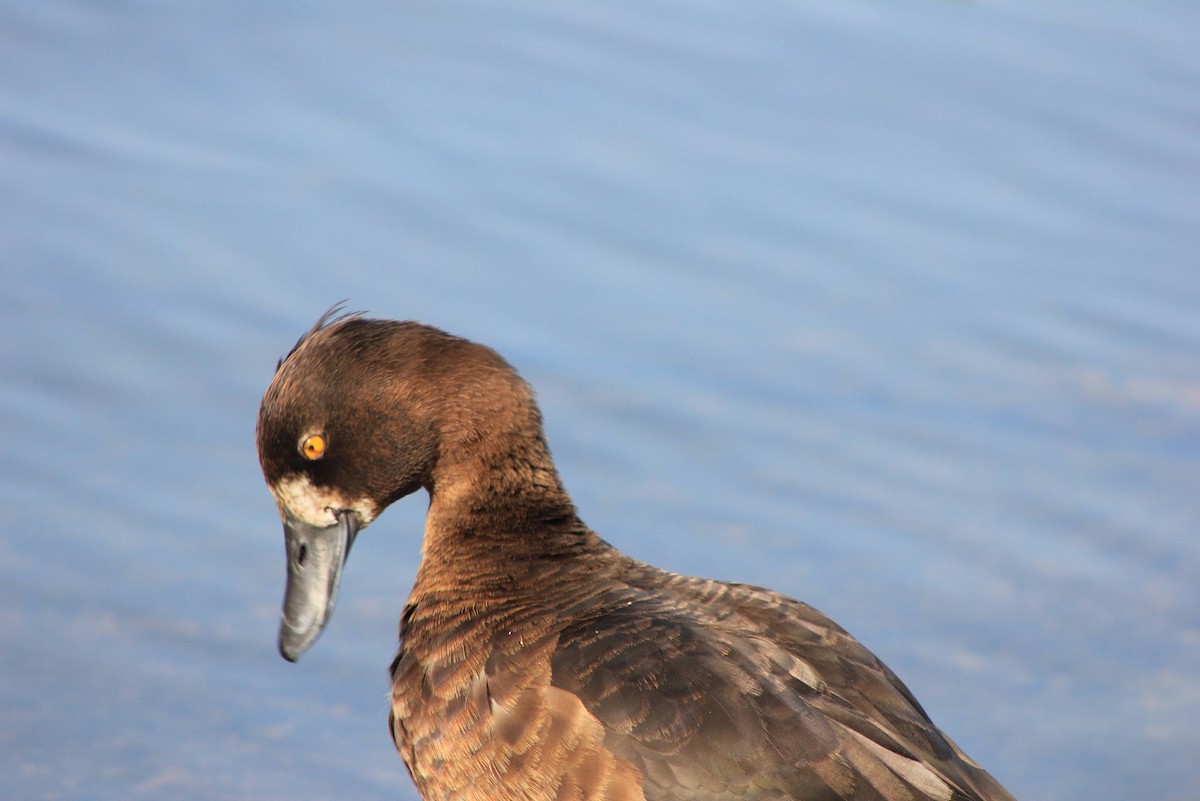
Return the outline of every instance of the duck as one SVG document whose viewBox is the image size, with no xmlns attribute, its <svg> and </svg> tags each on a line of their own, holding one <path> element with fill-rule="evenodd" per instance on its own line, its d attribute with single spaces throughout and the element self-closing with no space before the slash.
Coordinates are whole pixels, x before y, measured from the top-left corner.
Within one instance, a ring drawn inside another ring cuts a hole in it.
<svg viewBox="0 0 1200 801">
<path fill-rule="evenodd" d="M 933 723 L 906 685 L 857 639 L 813 607 L 767 588 L 675 574 L 628 557 L 584 525 L 553 463 L 533 390 L 495 350 L 418 322 L 377 319 L 335 308 L 322 316 L 279 363 L 259 409 L 255 434 L 262 473 L 280 511 L 288 568 L 277 647 L 293 663 L 315 642 L 331 618 L 346 561 L 356 537 L 391 504 L 422 489 L 428 494 L 420 566 L 399 623 L 399 648 L 391 667 L 390 732 L 421 798 L 428 801 L 1012 801 L 1013 797 Z"/>
</svg>

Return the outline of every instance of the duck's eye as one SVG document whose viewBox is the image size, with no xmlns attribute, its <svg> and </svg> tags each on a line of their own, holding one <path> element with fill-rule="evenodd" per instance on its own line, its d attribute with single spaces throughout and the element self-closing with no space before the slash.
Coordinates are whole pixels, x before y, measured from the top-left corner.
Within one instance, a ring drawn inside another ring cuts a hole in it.
<svg viewBox="0 0 1200 801">
<path fill-rule="evenodd" d="M 313 434 L 304 438 L 300 444 L 300 452 L 306 459 L 313 460 L 317 460 L 322 458 L 326 452 L 327 444 L 325 438 L 319 434 Z"/>
</svg>

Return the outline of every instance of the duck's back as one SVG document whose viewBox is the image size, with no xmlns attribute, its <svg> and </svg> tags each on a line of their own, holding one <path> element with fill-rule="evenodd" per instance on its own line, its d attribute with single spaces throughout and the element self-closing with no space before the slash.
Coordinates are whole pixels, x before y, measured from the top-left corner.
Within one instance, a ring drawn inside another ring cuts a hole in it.
<svg viewBox="0 0 1200 801">
<path fill-rule="evenodd" d="M 1011 801 L 1011 796 L 940 733 L 897 677 L 851 636 L 813 608 L 768 590 L 674 575 L 612 553 L 583 572 L 562 563 L 547 566 L 537 580 L 456 597 L 445 594 L 416 595 L 405 614 L 402 651 L 394 666 L 393 733 L 426 801 L 489 799 L 750 799 L 916 801 Z"/>
</svg>

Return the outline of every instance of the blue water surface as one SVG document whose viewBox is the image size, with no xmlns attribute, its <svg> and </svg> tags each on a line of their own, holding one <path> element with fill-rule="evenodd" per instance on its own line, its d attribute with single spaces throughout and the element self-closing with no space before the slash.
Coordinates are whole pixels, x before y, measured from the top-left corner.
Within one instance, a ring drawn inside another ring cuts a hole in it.
<svg viewBox="0 0 1200 801">
<path fill-rule="evenodd" d="M 396 622 L 418 561 L 423 499 L 400 502 L 358 540 L 331 628 L 297 666 L 282 662 L 274 647 L 284 568 L 278 517 L 258 472 L 252 434 L 258 401 L 278 358 L 327 306 L 341 299 L 380 316 L 419 319 L 497 347 L 538 389 L 558 463 L 586 521 L 623 550 L 673 570 L 768 585 L 813 603 L 860 637 L 906 680 L 937 722 L 1023 800 L 1075 801 L 1200 798 L 1200 18 L 1195 2 L 801 0 L 787 3 L 478 3 L 11 0 L 0 7 L 0 497 L 7 514 L 0 536 L 0 797 L 16 799 L 416 799 L 385 728 Z"/>
</svg>

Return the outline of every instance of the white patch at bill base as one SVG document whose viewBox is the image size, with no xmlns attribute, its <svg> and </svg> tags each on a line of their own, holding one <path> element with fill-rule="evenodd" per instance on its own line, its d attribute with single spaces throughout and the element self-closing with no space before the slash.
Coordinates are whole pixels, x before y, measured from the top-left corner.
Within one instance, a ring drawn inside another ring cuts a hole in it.
<svg viewBox="0 0 1200 801">
<path fill-rule="evenodd" d="M 364 527 L 374 519 L 378 512 L 373 501 L 368 498 L 350 498 L 332 488 L 314 486 L 308 476 L 300 474 L 283 478 L 271 488 L 283 515 L 289 515 L 308 524 L 321 527 L 329 526 L 338 522 L 332 510 L 347 509 L 355 512 Z"/>
</svg>

